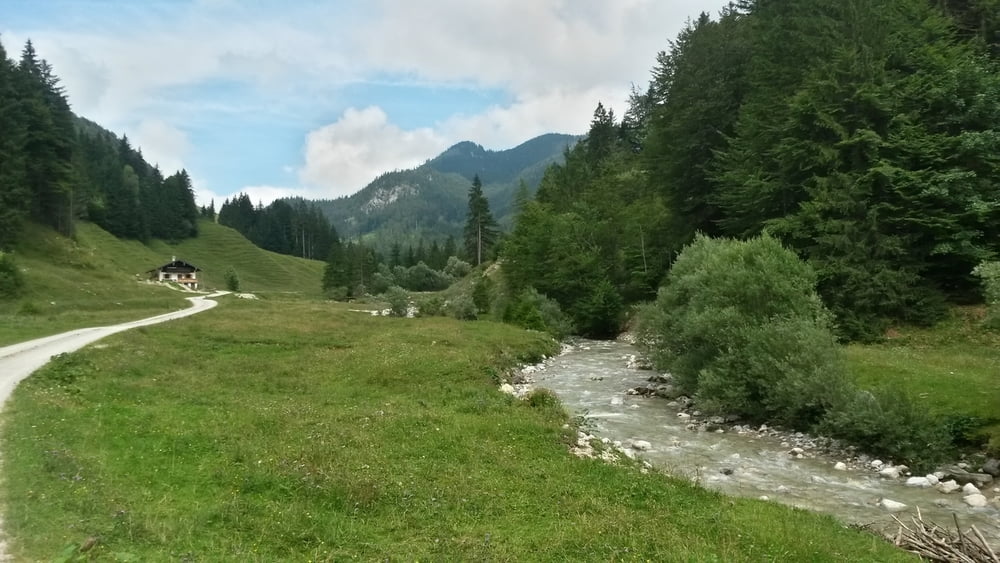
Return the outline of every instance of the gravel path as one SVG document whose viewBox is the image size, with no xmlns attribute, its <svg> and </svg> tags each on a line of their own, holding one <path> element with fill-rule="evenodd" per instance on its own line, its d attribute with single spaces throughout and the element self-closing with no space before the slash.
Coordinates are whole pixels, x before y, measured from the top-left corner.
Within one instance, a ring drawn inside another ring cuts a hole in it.
<svg viewBox="0 0 1000 563">
<path fill-rule="evenodd" d="M 17 384 L 46 363 L 55 355 L 72 352 L 100 339 L 116 333 L 135 328 L 164 322 L 196 314 L 215 307 L 218 303 L 209 298 L 222 296 L 230 292 L 222 291 L 208 295 L 188 298 L 191 303 L 189 308 L 135 321 L 108 326 L 79 329 L 22 343 L 0 348 L 0 410 Z M 3 522 L 0 516 L 0 561 L 10 561 L 2 531 Z"/>
</svg>

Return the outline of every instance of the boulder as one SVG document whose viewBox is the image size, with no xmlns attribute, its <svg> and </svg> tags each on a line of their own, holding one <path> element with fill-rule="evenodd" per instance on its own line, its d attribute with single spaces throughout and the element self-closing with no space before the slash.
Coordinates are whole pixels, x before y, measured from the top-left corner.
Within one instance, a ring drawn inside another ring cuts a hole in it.
<svg viewBox="0 0 1000 563">
<path fill-rule="evenodd" d="M 961 489 L 961 487 L 956 481 L 952 480 L 948 480 L 946 481 L 942 481 L 936 486 L 937 490 L 944 494 L 948 494 L 952 493 Z"/>
<path fill-rule="evenodd" d="M 995 478 L 1000 478 L 1000 459 L 991 458 L 984 463 L 981 468 L 982 473 L 988 474 Z"/>
<path fill-rule="evenodd" d="M 963 493 L 966 495 L 970 495 L 981 494 L 981 490 L 971 483 L 966 483 L 962 488 Z"/>
<path fill-rule="evenodd" d="M 935 486 L 935 485 L 939 484 L 940 480 L 936 475 L 932 474 L 929 474 L 925 476 L 925 477 L 931 486 Z"/>
<path fill-rule="evenodd" d="M 945 479 L 952 479 L 963 485 L 971 483 L 979 488 L 983 488 L 993 481 L 993 477 L 986 473 L 971 473 L 958 466 L 952 466 L 941 469 L 945 474 Z"/>
<path fill-rule="evenodd" d="M 884 478 L 893 479 L 897 479 L 900 475 L 900 471 L 897 467 L 893 466 L 888 466 L 890 467 L 885 467 L 879 471 L 879 475 Z"/>
<path fill-rule="evenodd" d="M 643 440 L 634 440 L 631 446 L 634 449 L 642 451 L 647 451 L 651 449 L 651 443 L 647 441 Z"/>
<path fill-rule="evenodd" d="M 661 384 L 656 388 L 655 393 L 656 396 L 669 400 L 675 399 L 681 395 L 681 391 L 671 384 Z"/>
<path fill-rule="evenodd" d="M 926 477 L 909 477 L 905 484 L 908 487 L 924 488 L 928 488 L 932 486 Z"/>
<path fill-rule="evenodd" d="M 834 469 L 838 471 L 846 471 L 847 469 L 847 465 L 843 462 L 838 462 L 834 465 Z"/>
<path fill-rule="evenodd" d="M 972 507 L 985 507 L 988 503 L 987 499 L 984 495 L 980 494 L 973 494 L 967 496 L 963 499 L 966 504 Z"/>
<path fill-rule="evenodd" d="M 877 471 L 879 471 L 884 468 L 884 463 L 880 460 L 876 459 L 876 460 L 871 461 L 869 465 L 873 469 Z"/>
<path fill-rule="evenodd" d="M 888 499 L 883 498 L 878 503 L 881 507 L 890 512 L 899 512 L 907 509 L 908 508 L 906 504 Z"/>
</svg>

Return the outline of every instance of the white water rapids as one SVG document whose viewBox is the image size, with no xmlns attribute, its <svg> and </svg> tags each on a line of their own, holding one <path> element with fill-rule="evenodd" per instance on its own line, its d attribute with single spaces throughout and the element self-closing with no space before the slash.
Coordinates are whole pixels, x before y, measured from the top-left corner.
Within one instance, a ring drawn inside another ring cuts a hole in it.
<svg viewBox="0 0 1000 563">
<path fill-rule="evenodd" d="M 740 434 L 729 429 L 722 433 L 692 431 L 685 428 L 690 421 L 678 417 L 678 409 L 669 407 L 663 398 L 625 395 L 626 389 L 644 386 L 652 372 L 628 368 L 623 358 L 639 352 L 628 343 L 608 341 L 580 341 L 555 358 L 549 359 L 532 375 L 534 386 L 548 388 L 557 394 L 567 410 L 585 417 L 587 430 L 598 437 L 613 440 L 646 440 L 653 446 L 637 455 L 670 474 L 693 478 L 706 487 L 733 495 L 758 498 L 766 496 L 769 500 L 833 515 L 845 522 L 881 526 L 894 525 L 890 514 L 877 503 L 882 498 L 904 503 L 914 515 L 918 506 L 924 519 L 954 529 L 953 513 L 962 526 L 975 525 L 993 546 L 1000 546 L 1000 513 L 995 502 L 983 509 L 966 506 L 961 491 L 946 495 L 933 488 L 923 489 L 905 486 L 905 478 L 886 480 L 870 469 L 835 470 L 837 460 L 809 450 L 802 460 L 789 455 L 790 445 L 780 437 L 762 436 L 755 432 Z M 982 491 L 989 499 L 999 495 L 1000 481 L 996 481 Z M 909 519 L 907 513 L 897 515 L 906 523 Z"/>
</svg>

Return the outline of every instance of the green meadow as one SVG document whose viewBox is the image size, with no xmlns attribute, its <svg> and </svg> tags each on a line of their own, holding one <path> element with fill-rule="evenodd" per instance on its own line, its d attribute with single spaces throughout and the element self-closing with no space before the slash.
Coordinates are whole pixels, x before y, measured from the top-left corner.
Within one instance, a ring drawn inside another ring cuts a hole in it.
<svg viewBox="0 0 1000 563">
<path fill-rule="evenodd" d="M 406 560 L 902 561 L 910 558 L 871 534 L 847 528 L 831 518 L 760 501 L 729 498 L 630 464 L 614 465 L 572 457 L 566 449 L 576 432 L 560 407 L 550 401 L 521 402 L 497 391 L 498 374 L 519 362 L 536 360 L 557 348 L 546 336 L 488 322 L 373 317 L 320 301 L 272 299 L 252 302 L 228 298 L 216 309 L 194 317 L 119 334 L 75 354 L 60 357 L 20 385 L 5 409 L 3 438 L 5 527 L 17 560 L 88 559 L 115 561 L 273 561 Z"/>
</svg>

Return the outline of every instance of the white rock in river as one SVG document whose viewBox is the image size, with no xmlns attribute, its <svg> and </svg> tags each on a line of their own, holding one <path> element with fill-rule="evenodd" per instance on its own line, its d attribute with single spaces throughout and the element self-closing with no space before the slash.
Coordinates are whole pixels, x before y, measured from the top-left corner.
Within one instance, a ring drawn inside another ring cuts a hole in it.
<svg viewBox="0 0 1000 563">
<path fill-rule="evenodd" d="M 898 512 L 907 509 L 907 505 L 903 503 L 884 498 L 879 501 L 879 505 L 890 512 Z"/>
<path fill-rule="evenodd" d="M 884 468 L 879 471 L 879 475 L 884 478 L 895 479 L 899 478 L 900 474 L 900 470 L 896 467 L 890 466 Z"/>
<path fill-rule="evenodd" d="M 950 494 L 962 488 L 953 480 L 949 480 L 940 482 L 937 486 L 937 490 L 945 494 Z"/>
<path fill-rule="evenodd" d="M 940 478 L 933 474 L 929 474 L 925 476 L 925 477 L 932 487 L 936 485 L 940 482 Z"/>
<path fill-rule="evenodd" d="M 790 491 L 787 487 L 783 485 L 779 485 L 776 490 L 776 492 L 781 493 L 787 493 Z"/>
<path fill-rule="evenodd" d="M 909 477 L 906 482 L 905 485 L 909 487 L 928 488 L 932 486 L 932 485 L 926 477 Z"/>
<path fill-rule="evenodd" d="M 647 441 L 643 440 L 637 440 L 632 443 L 632 448 L 642 451 L 647 451 L 651 449 L 651 443 Z"/>
<path fill-rule="evenodd" d="M 847 465 L 843 462 L 838 462 L 834 465 L 834 469 L 840 471 L 846 471 L 847 469 Z"/>
<path fill-rule="evenodd" d="M 690 419 L 691 415 L 687 413 L 682 412 L 678 412 L 680 413 L 677 413 L 677 417 L 682 420 Z"/>
<path fill-rule="evenodd" d="M 516 395 L 516 393 L 515 389 L 512 385 L 508 383 L 503 383 L 505 384 L 501 385 L 500 390 L 504 393 L 506 393 L 512 395 Z"/>
<path fill-rule="evenodd" d="M 967 496 L 963 499 L 965 503 L 972 507 L 983 507 L 987 506 L 988 502 L 986 497 L 981 494 L 973 494 Z"/>
<path fill-rule="evenodd" d="M 877 459 L 870 462 L 870 467 L 875 470 L 880 470 L 884 467 L 884 463 L 880 460 Z"/>
<path fill-rule="evenodd" d="M 962 488 L 963 493 L 967 495 L 972 495 L 981 494 L 981 492 L 976 486 L 971 483 L 966 483 Z"/>
</svg>

